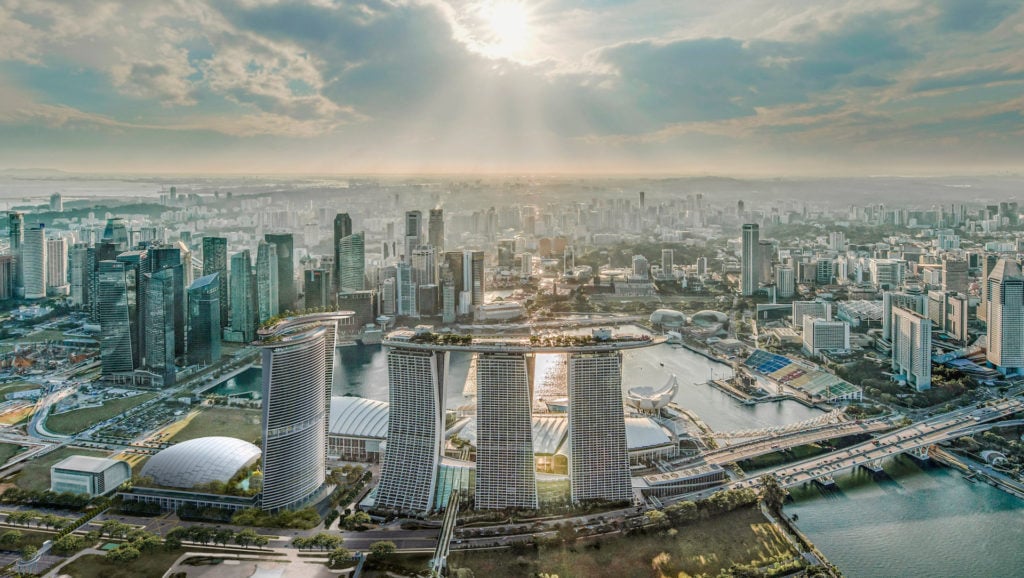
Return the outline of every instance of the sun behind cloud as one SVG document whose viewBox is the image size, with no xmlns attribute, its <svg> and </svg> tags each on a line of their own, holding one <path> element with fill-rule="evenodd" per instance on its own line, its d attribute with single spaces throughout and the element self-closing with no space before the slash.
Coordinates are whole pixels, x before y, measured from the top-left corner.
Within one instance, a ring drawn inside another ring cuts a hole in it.
<svg viewBox="0 0 1024 578">
<path fill-rule="evenodd" d="M 485 53 L 493 57 L 502 58 L 512 58 L 520 56 L 528 50 L 532 39 L 531 18 L 530 9 L 525 3 L 514 0 L 495 0 L 481 3 L 477 8 L 481 29 L 479 33 Z"/>
</svg>

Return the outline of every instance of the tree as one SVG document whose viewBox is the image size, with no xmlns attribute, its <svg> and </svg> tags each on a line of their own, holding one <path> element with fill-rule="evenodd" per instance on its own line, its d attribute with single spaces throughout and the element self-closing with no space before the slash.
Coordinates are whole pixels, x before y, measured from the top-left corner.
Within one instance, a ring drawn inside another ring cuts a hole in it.
<svg viewBox="0 0 1024 578">
<path fill-rule="evenodd" d="M 213 538 L 214 543 L 219 543 L 223 546 L 227 546 L 227 544 L 233 540 L 235 534 L 232 530 L 228 529 L 219 529 L 215 531 Z"/>
<path fill-rule="evenodd" d="M 106 520 L 101 525 L 101 533 L 107 535 L 111 538 L 122 538 L 126 536 L 131 529 L 129 525 L 116 520 Z"/>
<path fill-rule="evenodd" d="M 652 559 L 652 568 L 662 576 L 670 576 L 673 574 L 672 569 L 672 559 L 671 555 L 665 552 L 661 552 Z"/>
<path fill-rule="evenodd" d="M 264 535 L 257 535 L 253 540 L 253 545 L 261 549 L 269 543 L 269 538 Z"/>
<path fill-rule="evenodd" d="M 0 535 L 0 545 L 5 546 L 16 546 L 20 541 L 23 535 L 20 531 L 16 530 L 9 530 Z"/>
<path fill-rule="evenodd" d="M 669 524 L 668 516 L 663 512 L 658 510 L 653 510 L 648 513 L 648 518 L 652 526 L 658 529 L 667 527 Z"/>
<path fill-rule="evenodd" d="M 111 550 L 106 555 L 107 559 L 118 562 L 129 562 L 138 559 L 141 554 L 139 550 L 132 546 L 127 544 L 122 544 Z"/>
<path fill-rule="evenodd" d="M 331 550 L 328 556 L 328 564 L 332 567 L 337 567 L 352 559 L 352 554 L 348 549 L 339 546 Z"/>
<path fill-rule="evenodd" d="M 29 545 L 24 545 L 21 550 L 21 558 L 24 560 L 30 560 L 37 554 L 38 550 L 37 546 Z"/>
<path fill-rule="evenodd" d="M 761 481 L 763 490 L 761 498 L 765 505 L 770 511 L 779 513 L 788 495 L 788 491 L 780 485 L 776 477 L 770 474 L 761 477 Z"/>
<path fill-rule="evenodd" d="M 86 540 L 82 537 L 74 534 L 67 534 L 54 541 L 53 545 L 53 549 L 59 553 L 66 554 L 79 550 L 84 546 Z"/>
<path fill-rule="evenodd" d="M 397 548 L 394 542 L 390 541 L 378 541 L 370 544 L 370 554 L 376 558 L 382 560 L 387 559 L 396 552 Z"/>
<path fill-rule="evenodd" d="M 234 539 L 235 543 L 244 548 L 247 548 L 255 542 L 259 536 L 253 529 L 245 529 L 235 534 Z"/>
</svg>

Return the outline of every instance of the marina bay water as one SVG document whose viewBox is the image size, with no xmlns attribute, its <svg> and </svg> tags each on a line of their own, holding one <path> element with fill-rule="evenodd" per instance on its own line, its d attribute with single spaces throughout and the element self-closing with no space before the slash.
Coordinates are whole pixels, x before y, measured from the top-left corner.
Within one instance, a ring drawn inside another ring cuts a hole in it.
<svg viewBox="0 0 1024 578">
<path fill-rule="evenodd" d="M 811 486 L 793 490 L 795 502 L 786 506 L 786 512 L 799 515 L 798 525 L 847 576 L 857 578 L 892 577 L 921 577 L 1020 576 L 1024 561 L 1024 502 L 985 484 L 965 481 L 958 472 L 936 465 L 920 465 L 908 456 L 885 461 L 885 475 L 876 479 L 863 470 L 836 477 L 839 491 L 825 492 Z M 675 401 L 695 413 L 713 429 L 722 431 L 777 426 L 812 418 L 822 413 L 792 401 L 748 406 L 705 384 L 711 376 L 725 377 L 732 368 L 681 347 L 666 345 L 624 352 L 623 389 L 644 385 L 659 387 L 675 374 L 681 386 Z M 387 365 L 381 346 L 357 346 L 338 349 L 333 394 L 358 396 L 388 401 Z M 472 357 L 460 353 L 451 355 L 446 404 L 451 408 L 474 402 L 462 392 Z M 217 386 L 212 392 L 228 394 L 260 390 L 260 368 L 253 368 Z M 557 357 L 543 355 L 536 360 L 536 381 L 539 385 Z"/>
<path fill-rule="evenodd" d="M 986 484 L 968 482 L 956 471 L 939 465 L 918 463 L 913 458 L 901 456 L 884 462 L 885 475 L 874 477 L 864 469 L 835 477 L 839 490 L 826 491 L 812 485 L 792 491 L 796 503 L 785 506 L 786 513 L 799 516 L 797 525 L 844 574 L 852 578 L 899 577 L 911 578 L 1016 577 L 1024 572 L 1024 501 Z"/>
</svg>

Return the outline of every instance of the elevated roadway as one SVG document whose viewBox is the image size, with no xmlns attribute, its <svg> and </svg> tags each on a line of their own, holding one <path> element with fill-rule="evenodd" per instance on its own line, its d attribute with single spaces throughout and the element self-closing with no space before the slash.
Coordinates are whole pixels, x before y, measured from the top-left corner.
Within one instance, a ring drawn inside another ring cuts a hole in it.
<svg viewBox="0 0 1024 578">
<path fill-rule="evenodd" d="M 710 451 L 701 456 L 704 462 L 721 465 L 736 462 L 795 447 L 853 435 L 870 434 L 892 429 L 896 426 L 888 419 L 878 419 L 860 422 L 844 422 L 801 431 L 791 432 L 751 440 Z"/>
</svg>

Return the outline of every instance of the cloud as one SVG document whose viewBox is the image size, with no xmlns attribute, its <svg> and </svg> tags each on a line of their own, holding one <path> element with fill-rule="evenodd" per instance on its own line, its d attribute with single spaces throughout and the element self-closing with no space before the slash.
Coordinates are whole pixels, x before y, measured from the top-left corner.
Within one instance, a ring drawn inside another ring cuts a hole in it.
<svg viewBox="0 0 1024 578">
<path fill-rule="evenodd" d="M 997 68 L 979 68 L 960 71 L 947 72 L 919 80 L 910 86 L 910 92 L 925 92 L 949 89 L 958 89 L 1004 82 L 1024 81 L 1024 70 L 1014 70 L 1003 67 Z"/>
<path fill-rule="evenodd" d="M 936 3 L 940 9 L 939 26 L 942 30 L 956 32 L 982 32 L 990 30 L 1002 23 L 1006 18 L 1019 11 L 1022 5 L 1018 0 L 940 0 Z"/>
</svg>

